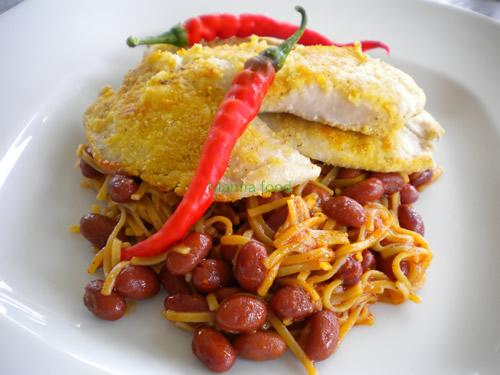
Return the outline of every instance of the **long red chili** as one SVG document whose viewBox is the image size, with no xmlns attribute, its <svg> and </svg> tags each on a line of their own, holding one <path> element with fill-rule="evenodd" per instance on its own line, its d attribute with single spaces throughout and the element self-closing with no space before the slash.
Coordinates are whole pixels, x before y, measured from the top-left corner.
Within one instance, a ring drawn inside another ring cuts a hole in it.
<svg viewBox="0 0 500 375">
<path fill-rule="evenodd" d="M 173 27 L 168 31 L 157 36 L 148 37 L 141 39 L 131 36 L 127 39 L 127 43 L 131 48 L 140 45 L 147 45 L 165 43 L 181 47 L 190 46 L 201 41 L 211 41 L 217 38 L 224 39 L 235 36 L 241 38 L 253 35 L 262 36 L 273 37 L 281 39 L 285 39 L 291 35 L 297 30 L 297 26 L 286 22 L 282 22 L 263 15 L 253 14 L 243 14 L 239 15 L 225 14 L 211 14 L 196 17 L 189 19 L 182 25 L 178 25 Z M 299 41 L 300 44 L 307 45 L 333 45 L 341 47 L 349 46 L 353 46 L 355 43 L 335 43 L 316 31 L 306 29 Z M 380 41 L 366 40 L 360 42 L 362 50 L 365 51 L 377 48 L 383 48 L 389 53 L 391 47 Z"/>
<path fill-rule="evenodd" d="M 301 7 L 295 7 L 302 17 L 301 24 L 294 34 L 278 46 L 269 48 L 263 51 L 258 55 L 246 61 L 243 71 L 236 75 L 218 110 L 203 146 L 199 163 L 188 189 L 177 208 L 158 232 L 145 240 L 131 247 L 122 250 L 121 258 L 126 260 L 136 256 L 155 256 L 168 250 L 172 245 L 181 240 L 190 228 L 199 220 L 214 201 L 214 189 L 222 177 L 228 165 L 235 143 L 258 113 L 265 95 L 273 81 L 277 71 L 281 69 L 290 51 L 304 33 L 307 20 L 305 10 Z"/>
</svg>

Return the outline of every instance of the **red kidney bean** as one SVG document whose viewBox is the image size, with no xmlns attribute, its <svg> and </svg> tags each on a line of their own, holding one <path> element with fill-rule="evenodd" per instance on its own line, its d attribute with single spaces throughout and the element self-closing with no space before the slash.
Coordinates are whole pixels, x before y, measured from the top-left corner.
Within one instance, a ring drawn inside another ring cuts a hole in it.
<svg viewBox="0 0 500 375">
<path fill-rule="evenodd" d="M 336 178 L 341 179 L 351 179 L 359 176 L 363 174 L 364 172 L 363 170 L 348 168 L 340 168 L 337 174 Z"/>
<path fill-rule="evenodd" d="M 191 232 L 187 237 L 183 239 L 179 245 L 188 247 L 192 250 L 187 254 L 183 254 L 171 251 L 168 255 L 166 261 L 166 266 L 169 272 L 175 275 L 184 275 L 192 271 L 209 253 L 212 247 L 212 239 L 210 235 L 195 232 Z"/>
<path fill-rule="evenodd" d="M 99 214 L 90 213 L 83 216 L 80 220 L 80 233 L 90 242 L 97 248 L 101 248 L 105 246 L 108 238 L 111 233 L 116 225 L 116 222 L 112 219 L 106 216 Z M 117 237 L 123 241 L 126 241 L 126 237 L 121 230 Z"/>
<path fill-rule="evenodd" d="M 275 314 L 282 320 L 288 320 L 292 322 L 303 319 L 313 314 L 315 310 L 315 307 L 309 293 L 302 288 L 297 286 L 284 286 L 277 291 L 272 297 L 270 301 L 270 307 Z"/>
<path fill-rule="evenodd" d="M 329 357 L 335 350 L 338 344 L 339 332 L 339 324 L 336 314 L 328 310 L 324 310 L 314 314 L 309 320 L 305 329 L 304 329 L 300 338 L 299 343 L 308 357 L 314 361 L 320 361 Z"/>
<path fill-rule="evenodd" d="M 271 331 L 257 331 L 257 332 L 240 335 L 234 340 L 233 344 L 238 353 L 241 357 L 249 360 L 260 361 L 273 360 L 283 355 L 286 349 L 286 343 L 278 333 Z"/>
<path fill-rule="evenodd" d="M 377 263 L 377 270 L 385 274 L 390 280 L 395 281 L 397 280 L 392 268 L 393 263 L 395 258 L 397 254 L 386 258 L 383 257 L 381 253 L 376 253 Z M 409 263 L 406 259 L 399 262 L 399 266 L 402 273 L 407 277 L 409 273 Z"/>
<path fill-rule="evenodd" d="M 192 342 L 192 350 L 196 357 L 210 370 L 216 372 L 224 372 L 230 369 L 233 365 L 237 357 L 237 353 L 227 338 L 222 334 L 213 328 L 206 326 L 202 326 L 194 330 Z"/>
<path fill-rule="evenodd" d="M 397 279 L 396 278 L 392 269 L 393 259 L 394 261 L 394 256 L 386 258 L 383 258 L 381 254 L 378 254 L 377 259 L 377 269 L 387 275 L 391 280 L 395 281 Z M 409 265 L 407 261 L 404 260 L 400 262 L 400 268 L 402 272 L 405 276 L 407 276 L 409 272 Z"/>
<path fill-rule="evenodd" d="M 409 184 L 405 184 L 402 188 L 400 192 L 400 198 L 401 204 L 411 204 L 417 201 L 419 197 L 419 193 L 418 191 L 413 185 Z"/>
<path fill-rule="evenodd" d="M 216 298 L 219 303 L 221 302 L 230 296 L 237 293 L 241 293 L 244 291 L 240 288 L 236 287 L 223 287 L 215 291 Z"/>
<path fill-rule="evenodd" d="M 225 216 L 230 219 L 235 224 L 236 224 L 234 221 L 238 219 L 235 216 L 235 210 L 230 206 L 226 204 L 220 203 L 216 203 L 212 205 L 212 216 Z M 216 222 L 212 224 L 212 228 L 215 228 L 219 234 L 224 234 L 226 230 L 226 225 L 221 222 Z"/>
<path fill-rule="evenodd" d="M 353 228 L 348 231 L 348 237 L 350 242 L 356 242 L 359 236 L 359 228 Z"/>
<path fill-rule="evenodd" d="M 192 277 L 192 282 L 194 286 L 199 292 L 208 293 L 215 291 L 222 287 L 226 287 L 232 284 L 233 280 L 231 267 L 223 260 L 219 259 L 205 259 L 193 270 Z"/>
<path fill-rule="evenodd" d="M 80 159 L 80 163 L 79 164 L 81 172 L 84 177 L 94 179 L 99 178 L 103 176 L 103 174 L 95 169 L 83 159 Z"/>
<path fill-rule="evenodd" d="M 221 245 L 220 248 L 220 253 L 222 258 L 231 263 L 238 250 L 238 246 L 234 245 Z"/>
<path fill-rule="evenodd" d="M 159 292 L 160 286 L 157 274 L 149 267 L 145 266 L 128 265 L 120 272 L 116 279 L 115 286 L 116 291 L 125 297 L 137 300 L 140 300 L 150 298 L 154 296 Z"/>
<path fill-rule="evenodd" d="M 309 183 L 303 188 L 302 192 L 302 196 L 304 197 L 312 193 L 316 193 L 318 197 L 317 204 L 321 207 L 327 200 L 331 198 L 331 194 L 327 191 L 325 190 L 313 183 Z"/>
<path fill-rule="evenodd" d="M 392 194 L 397 192 L 401 190 L 401 189 L 405 183 L 403 178 L 400 173 L 394 172 L 388 173 L 371 173 L 371 177 L 379 179 L 382 183 L 384 187 L 385 194 Z"/>
<path fill-rule="evenodd" d="M 272 211 L 264 215 L 266 223 L 275 231 L 284 223 L 287 217 L 288 213 L 287 207 L 283 206 Z M 280 199 L 286 196 L 283 192 L 274 192 L 270 196 L 266 198 L 262 197 L 258 197 L 258 201 L 259 205 L 270 203 Z"/>
<path fill-rule="evenodd" d="M 266 219 L 265 221 L 272 230 L 277 231 L 281 225 L 285 222 L 288 216 L 288 207 L 286 206 L 282 206 L 272 211 Z"/>
<path fill-rule="evenodd" d="M 425 228 L 423 220 L 419 213 L 413 208 L 407 205 L 401 205 L 398 210 L 398 217 L 399 223 L 401 227 L 418 233 L 424 236 Z"/>
<path fill-rule="evenodd" d="M 117 293 L 113 292 L 108 296 L 101 295 L 101 290 L 103 286 L 103 280 L 93 280 L 86 285 L 83 300 L 86 307 L 96 316 L 102 319 L 112 321 L 118 320 L 125 314 L 126 308 L 126 303 L 124 297 Z"/>
<path fill-rule="evenodd" d="M 335 196 L 330 199 L 324 204 L 323 209 L 324 213 L 335 220 L 339 223 L 345 225 L 358 228 L 362 226 L 366 219 L 366 213 L 364 207 L 355 200 L 346 196 Z"/>
<path fill-rule="evenodd" d="M 291 325 L 287 326 L 287 328 L 292 335 L 293 335 L 296 340 L 298 340 L 304 329 L 306 327 L 307 321 L 305 318 L 304 320 L 293 322 Z"/>
<path fill-rule="evenodd" d="M 336 274 L 336 278 L 343 280 L 343 286 L 348 287 L 352 286 L 359 282 L 363 274 L 363 269 L 361 263 L 357 261 L 351 256 L 346 259 L 346 262 L 344 263 Z"/>
<path fill-rule="evenodd" d="M 371 250 L 364 250 L 362 253 L 363 260 L 361 262 L 363 273 L 368 271 L 371 270 L 376 269 L 376 264 L 377 264 L 375 255 L 374 254 Z"/>
<path fill-rule="evenodd" d="M 427 183 L 431 181 L 433 177 L 433 170 L 430 169 L 419 172 L 416 172 L 409 175 L 410 182 L 413 186 L 418 187 Z"/>
<path fill-rule="evenodd" d="M 179 312 L 204 312 L 209 311 L 209 308 L 205 298 L 201 296 L 197 295 L 193 295 L 185 294 L 180 293 L 180 294 L 171 295 L 166 297 L 164 301 L 164 306 L 166 310 L 171 310 Z"/>
<path fill-rule="evenodd" d="M 395 258 L 393 256 L 389 258 L 384 258 L 381 253 L 377 253 L 377 269 L 381 272 L 385 273 L 392 281 L 396 281 L 396 276 L 394 276 L 394 272 L 392 270 L 392 262 Z M 408 272 L 407 267 L 403 267 L 403 263 L 407 263 L 403 261 L 404 262 L 400 262 L 401 271 L 406 274 L 402 268 L 406 268 L 406 272 Z"/>
<path fill-rule="evenodd" d="M 217 325 L 222 331 L 235 334 L 252 332 L 261 328 L 266 321 L 267 315 L 267 309 L 265 303 L 259 299 L 253 296 L 244 294 L 234 294 L 223 301 L 220 305 L 216 313 L 215 320 Z"/>
<path fill-rule="evenodd" d="M 256 291 L 262 283 L 268 271 L 262 261 L 267 257 L 267 251 L 263 244 L 257 241 L 252 240 L 242 246 L 237 257 L 234 271 L 234 275 L 240 286 L 249 291 Z"/>
<path fill-rule="evenodd" d="M 220 222 L 216 222 L 212 224 L 212 228 L 216 228 L 215 229 L 218 234 L 224 234 L 226 229 L 226 225 Z"/>
<path fill-rule="evenodd" d="M 381 181 L 375 178 L 369 178 L 347 187 L 342 191 L 342 194 L 354 199 L 358 202 L 363 205 L 369 202 L 377 201 L 384 193 L 384 186 Z"/>
<path fill-rule="evenodd" d="M 111 177 L 108 183 L 108 192 L 112 200 L 119 203 L 123 203 L 128 201 L 131 199 L 131 195 L 135 193 L 139 187 L 134 178 L 124 175 L 116 174 Z"/>
<path fill-rule="evenodd" d="M 189 294 L 189 287 L 186 281 L 184 276 L 175 275 L 171 274 L 165 266 L 161 270 L 159 276 L 160 281 L 163 286 L 167 292 L 167 293 L 171 295 L 181 293 Z"/>
</svg>

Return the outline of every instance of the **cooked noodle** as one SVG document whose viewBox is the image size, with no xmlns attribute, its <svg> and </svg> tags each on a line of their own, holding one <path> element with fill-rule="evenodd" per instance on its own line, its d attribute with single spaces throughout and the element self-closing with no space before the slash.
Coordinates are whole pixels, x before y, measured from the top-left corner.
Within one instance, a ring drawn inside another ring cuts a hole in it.
<svg viewBox="0 0 500 375">
<path fill-rule="evenodd" d="M 273 201 L 260 204 L 257 197 L 246 198 L 244 205 L 228 203 L 218 204 L 219 210 L 212 209 L 194 226 L 196 231 L 208 233 L 215 237 L 216 248 L 214 252 L 218 254 L 220 246 L 229 245 L 240 248 L 253 238 L 265 244 L 269 251 L 264 263 L 268 271 L 256 294 L 267 300 L 275 285 L 298 285 L 308 292 L 320 309 L 327 309 L 336 313 L 340 322 L 340 342 L 352 327 L 359 324 L 372 324 L 374 320 L 369 308 L 374 302 L 380 301 L 398 304 L 408 300 L 419 302 L 416 292 L 423 284 L 425 273 L 432 259 L 432 253 L 425 239 L 417 233 L 401 228 L 398 223 L 397 212 L 400 202 L 399 193 L 393 194 L 387 199 L 365 205 L 367 217 L 359 231 L 351 233 L 323 213 L 314 194 L 301 197 L 305 184 L 294 188 L 293 194 Z M 117 275 L 127 264 L 157 266 L 165 261 L 167 253 L 147 258 L 134 257 L 129 263 L 120 261 L 121 247 L 131 245 L 118 239 L 120 231 L 128 236 L 131 243 L 142 240 L 158 230 L 174 209 L 180 198 L 172 192 L 162 192 L 143 181 L 130 202 L 122 204 L 111 201 L 107 191 L 107 176 L 97 180 L 87 180 L 81 185 L 95 190 L 97 200 L 105 203 L 104 207 L 97 208 L 99 212 L 115 220 L 117 223 L 105 246 L 97 251 L 88 268 L 90 274 L 102 267 L 105 277 L 102 294 L 111 294 Z M 367 270 L 355 285 L 344 287 L 342 280 L 335 277 L 337 273 L 351 255 L 360 262 L 363 258 L 363 251 L 368 249 L 379 254 L 384 259 L 391 258 L 394 280 L 380 270 Z M 190 323 L 202 323 L 213 324 L 214 314 L 219 305 L 214 294 L 208 294 L 207 301 L 210 312 L 179 312 L 168 310 L 164 312 L 164 317 L 184 329 L 191 329 Z M 337 179 L 338 168 L 325 166 L 323 176 L 313 183 L 331 194 L 336 194 L 343 188 L 367 178 L 365 174 L 349 179 Z M 303 364 L 310 375 L 315 373 L 314 367 L 286 327 L 286 323 L 271 314 L 268 321 L 283 338 L 291 350 Z M 287 207 L 288 217 L 276 232 L 266 222 L 266 217 L 282 207 Z M 82 145 L 76 153 L 94 168 L 100 170 Z M 403 260 L 409 268 L 406 276 L 401 268 Z M 190 250 L 179 247 L 170 250 L 181 252 Z M 215 214 L 215 211 L 228 213 L 227 215 Z M 73 226 L 72 231 L 77 232 L 78 228 Z M 408 176 L 403 174 L 404 179 L 408 182 Z"/>
</svg>

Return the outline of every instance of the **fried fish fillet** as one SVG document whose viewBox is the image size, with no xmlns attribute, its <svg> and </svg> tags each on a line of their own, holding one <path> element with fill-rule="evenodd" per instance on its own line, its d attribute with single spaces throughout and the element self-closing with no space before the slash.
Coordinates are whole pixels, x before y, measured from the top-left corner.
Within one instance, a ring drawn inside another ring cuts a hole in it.
<svg viewBox="0 0 500 375">
<path fill-rule="evenodd" d="M 343 48 L 332 46 L 299 46 L 291 52 L 283 68 L 277 75 L 263 103 L 262 112 L 290 113 L 308 120 L 320 122 L 343 129 L 374 135 L 387 134 L 403 126 L 407 119 L 414 117 L 423 111 L 425 103 L 425 95 L 410 76 L 382 61 L 362 53 L 360 49 L 355 47 Z M 253 37 L 246 41 L 232 42 L 204 46 L 198 45 L 186 50 L 182 48 L 175 53 L 181 61 L 182 69 L 194 69 L 198 61 L 207 61 L 225 77 L 232 77 L 240 70 L 247 59 L 273 44 L 273 40 Z M 230 79 L 225 82 L 229 85 Z"/>
<path fill-rule="evenodd" d="M 156 49 L 147 55 L 139 66 L 127 74 L 118 92 L 106 86 L 95 102 L 86 111 L 84 117 L 85 132 L 95 160 L 100 167 L 110 172 L 121 171 L 136 176 L 163 190 L 174 190 L 181 195 L 185 191 L 197 166 L 202 145 L 231 77 L 225 77 L 212 62 L 199 61 L 187 69 L 183 69 L 179 56 L 162 49 Z M 263 191 L 272 189 L 276 184 L 292 186 L 316 178 L 321 170 L 307 158 L 275 137 L 270 129 L 256 118 L 237 142 L 228 168 L 216 192 L 216 201 L 230 201 L 253 195 L 261 195 Z"/>
<path fill-rule="evenodd" d="M 443 133 L 441 126 L 426 111 L 408 120 L 404 127 L 386 136 L 379 137 L 341 130 L 318 123 L 305 120 L 289 114 L 261 114 L 260 118 L 273 130 L 278 137 L 292 147 L 297 149 L 304 155 L 316 160 L 336 166 L 383 172 L 406 172 L 410 173 L 435 167 L 432 155 L 434 143 Z"/>
</svg>

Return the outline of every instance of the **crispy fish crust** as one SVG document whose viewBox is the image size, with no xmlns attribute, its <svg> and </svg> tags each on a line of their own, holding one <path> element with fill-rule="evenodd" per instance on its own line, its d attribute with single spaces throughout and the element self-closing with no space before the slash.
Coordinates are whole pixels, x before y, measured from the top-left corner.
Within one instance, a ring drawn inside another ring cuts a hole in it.
<svg viewBox="0 0 500 375">
<path fill-rule="evenodd" d="M 310 158 L 329 164 L 337 166 L 383 172 L 406 172 L 410 173 L 435 167 L 432 156 L 433 142 L 443 134 L 443 130 L 430 114 L 423 112 L 423 113 L 407 121 L 407 125 L 391 134 L 383 137 L 371 136 L 337 129 L 318 123 L 308 121 L 289 114 L 264 114 L 259 117 L 268 124 L 278 137 Z"/>
<path fill-rule="evenodd" d="M 215 196 L 218 201 L 236 200 L 246 196 L 262 194 L 262 183 L 295 185 L 316 178 L 320 171 L 307 157 L 335 165 L 381 171 L 415 171 L 432 167 L 432 140 L 441 134 L 442 129 L 423 109 L 425 97 L 410 77 L 385 63 L 362 54 L 358 48 L 312 47 L 299 46 L 290 54 L 285 67 L 278 73 L 262 108 L 267 111 L 290 112 L 317 122 L 310 122 L 291 115 L 262 115 L 276 134 L 258 119 L 253 122 L 238 142 L 221 184 L 234 186 Z M 244 61 L 275 42 L 252 37 L 248 40 L 209 46 L 197 45 L 189 49 L 176 49 L 166 46 L 158 46 L 149 50 L 140 64 L 125 76 L 122 86 L 116 91 L 109 87 L 104 87 L 98 98 L 85 112 L 84 123 L 87 138 L 95 159 L 101 168 L 110 172 L 124 172 L 141 178 L 163 190 L 174 190 L 181 195 L 185 191 L 197 166 L 201 148 L 218 107 L 233 78 L 243 67 Z M 378 136 L 363 135 L 358 132 L 374 133 Z M 322 125 L 316 121 L 328 123 L 333 126 Z"/>
<path fill-rule="evenodd" d="M 110 172 L 120 171 L 136 176 L 163 190 L 174 190 L 181 195 L 185 191 L 197 166 L 202 146 L 214 116 L 232 78 L 233 74 L 219 68 L 211 61 L 192 61 L 182 63 L 178 56 L 160 47 L 151 51 L 137 68 L 127 74 L 118 92 L 106 86 L 95 102 L 85 111 L 84 124 L 87 138 L 95 159 L 100 167 Z M 295 150 L 276 139 L 268 127 L 256 118 L 238 142 L 228 168 L 221 182 L 222 186 L 233 185 L 215 195 L 218 201 L 236 200 L 251 195 L 262 195 L 262 182 L 267 184 L 294 185 L 316 178 L 320 172 L 319 168 Z"/>
<path fill-rule="evenodd" d="M 402 127 L 406 120 L 422 112 L 425 104 L 425 95 L 410 76 L 382 61 L 364 54 L 356 47 L 340 48 L 333 46 L 302 46 L 298 45 L 290 54 L 283 69 L 279 72 L 263 103 L 262 112 L 290 113 L 309 120 L 320 122 L 343 129 L 376 135 L 388 134 L 394 130 Z M 252 37 L 248 40 L 240 40 L 230 41 L 223 44 L 198 45 L 186 50 L 182 49 L 176 52 L 188 69 L 192 60 L 210 62 L 214 68 L 220 70 L 222 75 L 232 76 L 243 67 L 244 61 L 276 42 L 272 39 Z"/>
</svg>

